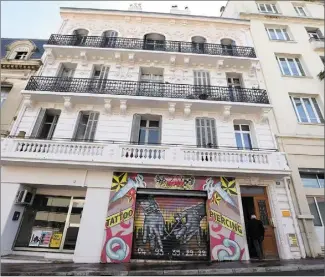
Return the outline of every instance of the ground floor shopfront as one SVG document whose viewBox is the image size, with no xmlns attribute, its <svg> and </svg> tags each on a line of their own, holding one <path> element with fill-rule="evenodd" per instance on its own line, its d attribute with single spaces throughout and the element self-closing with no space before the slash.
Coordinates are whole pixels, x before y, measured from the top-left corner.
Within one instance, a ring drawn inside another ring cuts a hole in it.
<svg viewBox="0 0 325 277">
<path fill-rule="evenodd" d="M 245 226 L 252 213 L 262 220 L 266 231 L 263 246 L 266 257 L 271 258 L 289 259 L 305 257 L 304 249 L 285 179 L 277 180 L 267 177 L 253 177 L 205 176 L 193 174 L 161 174 L 157 173 L 98 171 L 93 170 L 14 167 L 7 166 L 2 168 L 1 199 L 1 225 L 2 255 L 13 253 L 40 255 L 62 258 L 70 257 L 74 262 L 105 263 L 115 263 L 128 262 L 133 259 L 188 260 L 207 260 L 211 261 L 232 260 L 247 260 L 256 256 L 246 235 Z M 26 190 L 32 192 L 33 200 L 30 205 L 15 204 L 17 191 Z"/>
</svg>

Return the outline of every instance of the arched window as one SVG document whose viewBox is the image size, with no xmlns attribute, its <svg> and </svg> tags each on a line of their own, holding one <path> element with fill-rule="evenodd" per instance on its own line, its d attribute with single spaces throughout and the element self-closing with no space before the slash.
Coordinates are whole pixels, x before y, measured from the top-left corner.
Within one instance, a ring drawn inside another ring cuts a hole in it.
<svg viewBox="0 0 325 277">
<path fill-rule="evenodd" d="M 17 40 L 8 45 L 7 44 L 6 51 L 7 51 L 6 56 L 7 59 L 26 60 L 28 60 L 34 51 L 38 50 L 37 49 L 36 45 L 31 41 L 27 40 Z"/>
<path fill-rule="evenodd" d="M 235 49 L 236 44 L 234 40 L 227 38 L 223 38 L 225 39 L 221 39 L 221 43 L 222 47 L 223 55 L 227 55 L 234 56 L 236 51 L 236 47 Z"/>
<path fill-rule="evenodd" d="M 200 36 L 193 36 L 191 39 L 192 45 L 192 49 L 193 53 L 204 53 L 206 40 L 204 37 Z"/>
<path fill-rule="evenodd" d="M 102 47 L 113 48 L 115 48 L 117 40 L 118 34 L 118 32 L 113 30 L 107 30 L 109 31 L 104 31 L 102 34 Z"/>
<path fill-rule="evenodd" d="M 144 43 L 143 48 L 149 50 L 153 50 L 164 51 L 165 47 L 165 36 L 161 34 L 157 33 L 149 33 L 144 36 Z"/>
<path fill-rule="evenodd" d="M 78 29 L 73 31 L 73 35 L 75 36 L 74 39 L 75 42 L 74 45 L 84 45 L 86 42 L 88 34 L 89 33 L 88 30 L 84 29 Z"/>
</svg>

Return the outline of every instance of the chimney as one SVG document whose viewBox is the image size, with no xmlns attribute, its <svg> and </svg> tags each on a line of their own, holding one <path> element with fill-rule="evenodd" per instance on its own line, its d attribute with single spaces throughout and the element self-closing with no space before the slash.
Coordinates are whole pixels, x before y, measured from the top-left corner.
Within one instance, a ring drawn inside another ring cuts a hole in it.
<svg viewBox="0 0 325 277">
<path fill-rule="evenodd" d="M 189 15 L 190 13 L 189 7 L 187 6 L 184 7 L 184 10 L 180 10 L 178 7 L 178 5 L 172 5 L 170 11 L 170 13 L 176 14 L 180 14 Z"/>
<path fill-rule="evenodd" d="M 130 4 L 128 10 L 131 11 L 142 11 L 142 8 L 141 3 L 132 3 L 134 4 Z"/>
</svg>

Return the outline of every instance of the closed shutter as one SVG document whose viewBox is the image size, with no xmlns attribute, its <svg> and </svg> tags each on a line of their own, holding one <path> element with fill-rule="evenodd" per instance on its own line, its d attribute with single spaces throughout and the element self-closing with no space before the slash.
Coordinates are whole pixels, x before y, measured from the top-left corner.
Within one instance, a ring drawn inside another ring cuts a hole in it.
<svg viewBox="0 0 325 277">
<path fill-rule="evenodd" d="M 36 121 L 34 127 L 30 136 L 30 137 L 35 138 L 37 138 L 39 136 L 45 117 L 46 109 L 41 108 Z"/>
<path fill-rule="evenodd" d="M 200 147 L 216 147 L 217 145 L 216 131 L 216 127 L 215 121 L 214 119 L 204 118 L 197 118 L 196 120 L 197 140 L 197 146 Z"/>
<path fill-rule="evenodd" d="M 131 136 L 131 140 L 130 138 L 131 143 L 138 143 L 139 141 L 140 124 L 141 119 L 141 115 L 137 114 L 134 114 L 132 123 Z"/>
<path fill-rule="evenodd" d="M 94 139 L 98 121 L 99 116 L 99 112 L 80 112 L 80 114 L 78 117 L 78 125 L 74 138 L 78 140 L 84 140 L 91 141 Z M 86 123 L 85 121 L 85 116 L 87 116 L 88 114 L 88 119 Z"/>
<path fill-rule="evenodd" d="M 198 93 L 205 93 L 209 94 L 210 90 L 210 76 L 209 72 L 203 71 L 194 71 L 194 85 L 197 86 L 205 86 L 203 87 L 195 87 L 195 92 Z"/>
<path fill-rule="evenodd" d="M 139 259 L 183 260 L 208 260 L 208 251 L 209 247 L 208 238 L 208 227 L 206 213 L 205 198 L 194 197 L 186 195 L 183 191 L 183 197 L 178 196 L 146 195 L 139 194 L 137 195 L 133 237 L 132 258 Z"/>
</svg>

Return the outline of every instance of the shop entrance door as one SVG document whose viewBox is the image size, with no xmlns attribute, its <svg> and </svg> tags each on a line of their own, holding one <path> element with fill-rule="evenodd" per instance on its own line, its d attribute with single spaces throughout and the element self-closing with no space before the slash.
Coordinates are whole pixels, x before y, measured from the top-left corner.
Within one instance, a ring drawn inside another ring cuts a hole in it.
<svg viewBox="0 0 325 277">
<path fill-rule="evenodd" d="M 85 201 L 84 199 L 72 199 L 70 203 L 70 204 L 67 217 L 62 240 L 60 248 L 62 250 L 74 250 L 75 248 L 79 230 L 82 213 Z"/>
<path fill-rule="evenodd" d="M 263 244 L 263 250 L 265 258 L 268 259 L 278 258 L 278 254 L 273 224 L 271 218 L 271 214 L 267 195 L 265 187 L 256 187 L 242 186 L 241 189 L 242 201 L 244 217 L 246 229 L 247 231 L 247 222 L 249 221 L 252 214 L 255 214 L 257 218 L 261 220 L 265 229 L 265 234 Z M 250 256 L 252 258 L 258 257 L 251 242 L 247 236 L 247 239 Z"/>
</svg>

